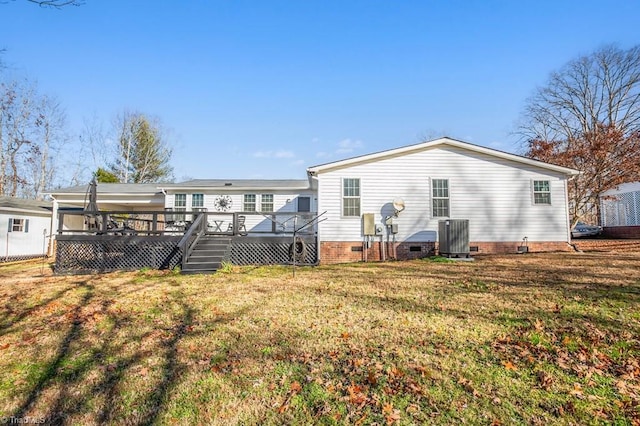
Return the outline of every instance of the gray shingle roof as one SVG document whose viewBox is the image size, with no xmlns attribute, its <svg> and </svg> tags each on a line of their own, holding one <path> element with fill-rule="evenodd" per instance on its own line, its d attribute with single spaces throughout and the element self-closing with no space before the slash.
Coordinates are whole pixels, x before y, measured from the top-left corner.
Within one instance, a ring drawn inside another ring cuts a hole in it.
<svg viewBox="0 0 640 426">
<path fill-rule="evenodd" d="M 171 184 L 157 185 L 160 187 L 169 189 L 188 188 L 225 188 L 230 189 L 237 188 L 276 189 L 294 189 L 309 188 L 309 181 L 306 179 L 300 179 L 296 180 L 292 179 L 284 180 L 254 179 L 195 179 L 186 182 Z"/>
<path fill-rule="evenodd" d="M 8 208 L 26 210 L 34 211 L 35 212 L 50 213 L 52 209 L 52 203 L 47 201 L 36 200 L 11 197 L 6 197 L 2 196 L 4 197 L 0 197 L 0 208 Z"/>
<path fill-rule="evenodd" d="M 309 180 L 305 179 L 271 180 L 267 179 L 195 179 L 184 182 L 178 183 L 151 183 L 147 184 L 121 183 L 97 183 L 97 194 L 156 194 L 160 192 L 164 189 L 173 189 L 171 190 L 198 188 L 198 189 L 215 188 L 224 188 L 229 190 L 236 189 L 269 189 L 273 190 L 302 189 L 311 189 Z M 88 184 L 54 190 L 49 192 L 53 197 L 63 194 L 86 194 L 89 186 Z"/>
<path fill-rule="evenodd" d="M 120 183 L 97 183 L 97 193 L 124 194 L 154 194 L 160 192 L 159 188 L 163 185 L 154 183 L 150 184 Z M 50 191 L 49 194 L 53 195 L 64 194 L 85 194 L 88 190 L 89 184 L 85 185 L 82 185 L 58 189 Z"/>
</svg>

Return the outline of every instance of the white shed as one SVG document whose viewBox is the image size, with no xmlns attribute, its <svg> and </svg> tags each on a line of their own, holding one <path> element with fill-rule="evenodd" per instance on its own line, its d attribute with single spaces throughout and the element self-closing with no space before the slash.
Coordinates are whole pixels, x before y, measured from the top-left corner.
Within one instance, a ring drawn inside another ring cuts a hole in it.
<svg viewBox="0 0 640 426">
<path fill-rule="evenodd" d="M 381 258 L 389 247 L 389 239 L 398 258 L 420 257 L 434 250 L 438 239 L 438 222 L 444 219 L 469 219 L 470 249 L 485 253 L 514 251 L 525 242 L 531 250 L 566 250 L 570 237 L 567 200 L 567 181 L 579 172 L 574 170 L 447 138 L 435 140 L 311 167 L 307 173 L 318 182 L 318 212 L 325 212 L 326 221 L 319 224 L 320 258 L 323 263 Z M 363 245 L 363 214 L 372 214 L 381 234 Z M 405 209 L 394 218 L 393 200 L 403 200 Z M 397 227 L 397 234 L 391 234 L 384 221 L 390 216 Z"/>
<path fill-rule="evenodd" d="M 48 202 L 22 199 L 11 197 L 0 197 L 0 242 L 2 246 L 0 253 L 0 259 L 4 261 L 25 259 L 39 257 L 46 255 L 52 223 L 52 203 Z"/>
</svg>

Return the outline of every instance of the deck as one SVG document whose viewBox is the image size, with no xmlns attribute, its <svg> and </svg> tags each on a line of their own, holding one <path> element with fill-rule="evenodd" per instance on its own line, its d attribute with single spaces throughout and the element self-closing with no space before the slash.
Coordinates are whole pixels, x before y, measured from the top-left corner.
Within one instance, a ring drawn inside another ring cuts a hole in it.
<svg viewBox="0 0 640 426">
<path fill-rule="evenodd" d="M 317 214 L 313 213 L 271 212 L 267 213 L 249 212 L 219 213 L 200 211 L 168 212 L 147 211 L 103 211 L 99 212 L 59 212 L 59 227 L 56 237 L 56 253 L 55 272 L 60 274 L 102 272 L 118 270 L 159 269 L 172 269 L 186 266 L 199 243 L 206 239 L 217 238 L 226 242 L 224 253 L 216 261 L 238 265 L 261 264 L 284 264 L 315 265 L 318 261 L 318 248 L 316 232 Z"/>
</svg>

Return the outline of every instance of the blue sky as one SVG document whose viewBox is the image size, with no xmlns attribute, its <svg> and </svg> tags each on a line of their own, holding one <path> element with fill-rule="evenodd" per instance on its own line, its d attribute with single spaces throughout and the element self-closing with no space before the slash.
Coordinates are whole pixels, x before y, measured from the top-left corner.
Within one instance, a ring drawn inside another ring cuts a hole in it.
<svg viewBox="0 0 640 426">
<path fill-rule="evenodd" d="M 405 145 L 444 135 L 510 152 L 519 152 L 518 138 L 513 133 L 523 105 L 536 87 L 544 84 L 549 75 L 571 59 L 613 42 L 626 49 L 640 42 L 640 1 L 348 1 L 284 1 L 200 0 L 186 1 L 87 0 L 83 6 L 59 9 L 42 8 L 22 0 L 0 2 L 0 48 L 7 49 L 2 58 L 12 74 L 36 79 L 41 92 L 57 96 L 66 109 L 71 135 L 79 133 L 85 119 L 95 115 L 108 125 L 116 114 L 128 108 L 159 117 L 169 130 L 176 178 L 304 178 L 308 166 Z"/>
</svg>

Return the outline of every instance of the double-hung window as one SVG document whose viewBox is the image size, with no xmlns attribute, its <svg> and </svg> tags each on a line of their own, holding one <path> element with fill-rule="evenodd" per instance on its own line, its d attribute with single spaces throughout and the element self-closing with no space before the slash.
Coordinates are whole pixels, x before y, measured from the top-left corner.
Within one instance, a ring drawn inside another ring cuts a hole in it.
<svg viewBox="0 0 640 426">
<path fill-rule="evenodd" d="M 202 194 L 192 194 L 191 202 L 192 208 L 193 210 L 200 209 L 204 208 L 204 195 Z"/>
<path fill-rule="evenodd" d="M 186 194 L 174 194 L 174 211 L 181 212 L 186 211 L 187 202 L 187 198 Z M 173 217 L 175 221 L 185 221 L 185 214 L 177 214 Z"/>
<path fill-rule="evenodd" d="M 261 197 L 261 211 L 264 212 L 273 212 L 274 210 L 274 195 L 272 194 L 262 194 Z"/>
<path fill-rule="evenodd" d="M 244 194 L 243 203 L 243 211 L 248 212 L 255 212 L 256 210 L 256 194 Z"/>
<path fill-rule="evenodd" d="M 448 179 L 431 179 L 432 193 L 432 213 L 433 217 L 450 217 L 450 206 L 449 183 Z"/>
<path fill-rule="evenodd" d="M 546 180 L 533 180 L 533 201 L 535 205 L 551 205 L 551 200 L 550 181 Z"/>
<path fill-rule="evenodd" d="M 361 198 L 360 178 L 343 178 L 343 192 L 342 215 L 345 217 L 359 217 L 361 210 Z"/>
<path fill-rule="evenodd" d="M 23 232 L 27 233 L 29 229 L 29 221 L 28 219 L 16 218 L 9 218 L 9 221 L 8 232 Z"/>
</svg>

